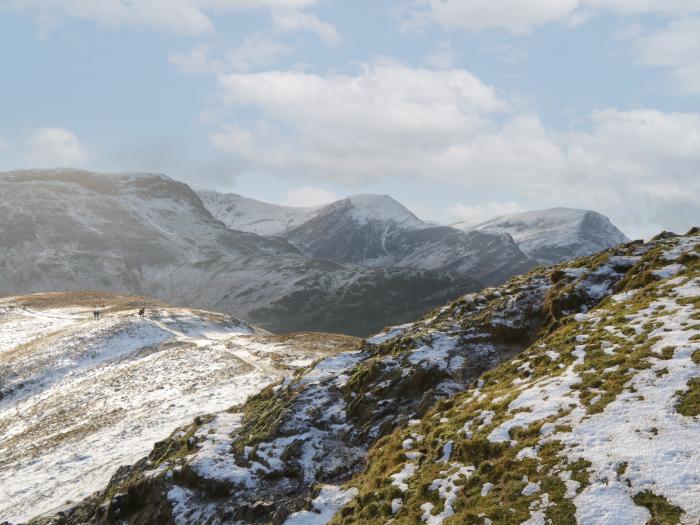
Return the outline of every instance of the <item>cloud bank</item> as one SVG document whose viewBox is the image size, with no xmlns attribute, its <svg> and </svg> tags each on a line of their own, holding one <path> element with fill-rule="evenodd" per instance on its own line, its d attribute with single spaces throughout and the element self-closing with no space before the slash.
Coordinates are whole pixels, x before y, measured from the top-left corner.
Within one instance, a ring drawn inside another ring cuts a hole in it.
<svg viewBox="0 0 700 525">
<path fill-rule="evenodd" d="M 340 183 L 359 185 L 383 179 L 421 179 L 439 184 L 445 181 L 473 191 L 507 192 L 544 205 L 579 205 L 614 213 L 623 224 L 655 228 L 668 216 L 677 227 L 688 222 L 673 205 L 700 215 L 700 113 L 666 113 L 651 109 L 622 110 L 608 107 L 593 112 L 577 131 L 563 133 L 546 127 L 535 114 L 524 111 L 494 88 L 465 70 L 413 68 L 392 61 L 367 62 L 356 75 L 322 75 L 283 71 L 219 76 L 220 95 L 229 108 L 255 110 L 260 116 L 253 124 L 226 123 L 211 135 L 217 149 L 230 153 L 253 169 L 289 176 L 295 173 Z M 464 220 L 477 216 L 465 208 L 460 211 Z"/>
</svg>

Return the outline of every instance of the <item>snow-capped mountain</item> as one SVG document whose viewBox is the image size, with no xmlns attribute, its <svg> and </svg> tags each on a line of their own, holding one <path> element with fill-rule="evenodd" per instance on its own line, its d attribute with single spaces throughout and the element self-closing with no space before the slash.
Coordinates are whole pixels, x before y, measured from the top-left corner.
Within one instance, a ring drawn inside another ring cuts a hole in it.
<svg viewBox="0 0 700 525">
<path fill-rule="evenodd" d="M 252 397 L 238 411 L 217 413 L 178 429 L 143 460 L 119 472 L 105 489 L 65 510 L 61 523 L 76 524 L 96 519 L 106 523 L 138 522 L 144 515 L 159 523 L 254 523 L 358 525 L 471 523 L 594 524 L 697 523 L 700 519 L 698 472 L 700 468 L 700 328 L 697 323 L 700 300 L 700 228 L 681 236 L 665 234 L 647 243 L 626 243 L 602 253 L 514 277 L 503 285 L 464 296 L 418 321 L 398 326 L 366 340 L 361 349 L 333 355 Z M 183 452 L 184 435 L 191 446 Z"/>
<path fill-rule="evenodd" d="M 205 190 L 198 190 L 197 193 L 206 207 L 214 217 L 222 222 L 231 229 L 269 236 L 280 236 L 309 220 L 320 212 L 325 206 L 309 207 L 296 207 L 276 205 L 230 193 L 223 193 Z"/>
<path fill-rule="evenodd" d="M 318 336 L 301 334 L 291 338 L 278 338 L 227 315 L 173 307 L 143 298 L 101 293 L 53 293 L 0 299 L 0 521 L 23 522 L 34 516 L 86 497 L 108 481 L 119 466 L 135 462 L 150 450 L 154 442 L 166 438 L 172 429 L 204 413 L 222 411 L 254 394 L 288 373 L 342 348 L 358 345 L 351 337 L 324 335 L 320 345 Z M 102 312 L 96 320 L 92 313 L 96 307 Z M 146 314 L 142 319 L 137 311 L 146 306 Z"/>
<path fill-rule="evenodd" d="M 463 232 L 453 228 L 429 224 L 421 220 L 389 195 L 355 195 L 319 208 L 287 208 L 260 202 L 238 196 L 204 192 L 203 200 L 214 216 L 232 228 L 254 231 L 264 228 L 267 234 L 281 236 L 309 257 L 379 268 L 408 268 L 447 271 L 471 277 L 485 284 L 501 283 L 510 276 L 525 271 L 535 265 L 519 249 L 508 235 L 485 232 Z M 260 217 L 272 217 L 270 222 L 261 222 Z"/>
<path fill-rule="evenodd" d="M 371 269 L 308 258 L 282 237 L 265 237 L 228 228 L 208 212 L 199 197 L 185 184 L 154 174 L 102 174 L 76 170 L 30 170 L 0 173 L 0 293 L 9 294 L 67 290 L 98 289 L 152 296 L 173 304 L 232 312 L 274 332 L 314 330 L 366 334 L 394 322 L 409 320 L 458 295 L 481 285 L 466 275 L 406 268 Z"/>
<path fill-rule="evenodd" d="M 553 264 L 574 258 L 591 254 L 628 241 L 627 237 L 604 216 L 594 211 L 558 207 L 550 209 L 518 213 L 501 216 L 476 225 L 457 223 L 452 225 L 463 230 L 510 234 L 521 250 L 528 256 L 542 264 Z"/>
</svg>

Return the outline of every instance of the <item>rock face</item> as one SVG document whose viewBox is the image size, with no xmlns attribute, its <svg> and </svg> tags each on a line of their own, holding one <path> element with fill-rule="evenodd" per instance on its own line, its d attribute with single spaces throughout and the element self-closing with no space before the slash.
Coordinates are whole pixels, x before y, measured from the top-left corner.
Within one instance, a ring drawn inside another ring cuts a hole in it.
<svg viewBox="0 0 700 525">
<path fill-rule="evenodd" d="M 372 269 L 310 258 L 282 238 L 265 237 L 228 228 L 209 213 L 198 196 L 188 186 L 158 174 L 99 174 L 75 170 L 33 170 L 0 173 L 0 293 L 17 294 L 58 290 L 100 289 L 156 297 L 169 303 L 232 312 L 274 332 L 307 330 L 332 331 L 366 335 L 396 321 L 407 321 L 456 296 L 482 286 L 475 279 L 463 274 L 407 268 Z"/>
<path fill-rule="evenodd" d="M 627 237 L 604 216 L 594 211 L 563 208 L 554 208 L 544 210 L 519 213 L 498 217 L 477 225 L 458 223 L 452 226 L 470 231 L 509 234 L 526 255 L 542 264 L 553 264 L 578 257 L 589 255 L 627 241 Z"/>
<path fill-rule="evenodd" d="M 292 208 L 268 204 L 232 194 L 227 195 L 214 192 L 200 192 L 205 204 L 214 216 L 230 227 L 284 238 L 307 256 L 345 264 L 350 263 L 376 268 L 408 268 L 448 272 L 473 278 L 485 284 L 499 284 L 511 276 L 526 271 L 536 264 L 523 254 L 508 234 L 472 231 L 464 232 L 450 227 L 433 225 L 423 222 L 402 205 L 387 195 L 356 195 L 318 208 Z"/>
<path fill-rule="evenodd" d="M 517 523 L 620 523 L 679 521 L 694 523 L 700 519 L 695 475 L 699 469 L 697 384 L 700 379 L 700 328 L 697 323 L 700 297 L 700 230 L 683 237 L 663 236 L 647 244 L 632 243 L 554 267 L 539 268 L 499 286 L 465 296 L 414 323 L 398 326 L 365 341 L 360 350 L 336 354 L 261 392 L 233 411 L 215 414 L 178 430 L 146 458 L 116 473 L 106 488 L 44 523 L 141 523 L 147 518 L 160 523 L 298 523 L 320 522 L 371 524 L 400 523 Z M 187 449 L 182 452 L 183 436 L 189 436 Z"/>
</svg>

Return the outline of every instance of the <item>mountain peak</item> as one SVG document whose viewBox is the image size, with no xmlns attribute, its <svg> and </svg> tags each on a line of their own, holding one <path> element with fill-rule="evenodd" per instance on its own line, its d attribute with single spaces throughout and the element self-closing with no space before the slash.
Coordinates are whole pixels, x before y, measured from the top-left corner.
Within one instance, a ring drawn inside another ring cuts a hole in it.
<svg viewBox="0 0 700 525">
<path fill-rule="evenodd" d="M 452 226 L 466 230 L 476 230 L 494 233 L 506 233 L 511 235 L 520 248 L 525 254 L 543 264 L 551 264 L 600 251 L 629 240 L 606 216 L 594 211 L 561 207 L 546 209 L 522 212 L 500 216 L 478 224 L 472 225 L 457 223 Z"/>
<path fill-rule="evenodd" d="M 364 224 L 371 221 L 391 221 L 407 227 L 421 227 L 426 224 L 417 217 L 403 205 L 388 195 L 382 194 L 356 194 L 348 197 L 338 202 L 345 204 L 351 204 L 353 211 L 353 217 L 356 221 Z"/>
</svg>

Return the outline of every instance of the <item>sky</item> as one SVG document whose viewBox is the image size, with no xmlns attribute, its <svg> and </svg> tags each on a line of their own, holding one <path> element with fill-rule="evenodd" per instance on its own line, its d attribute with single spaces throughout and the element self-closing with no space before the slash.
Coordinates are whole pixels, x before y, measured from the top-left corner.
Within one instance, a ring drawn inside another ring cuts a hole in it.
<svg viewBox="0 0 700 525">
<path fill-rule="evenodd" d="M 315 205 L 358 193 L 389 193 L 423 219 L 447 224 L 458 221 L 477 222 L 505 213 L 559 206 L 593 209 L 604 213 L 631 238 L 648 237 L 664 229 L 682 232 L 700 223 L 700 2 L 696 0 L 329 0 L 0 0 L 0 170 L 64 166 L 104 171 L 143 171 L 164 173 L 198 188 L 216 189 L 287 205 Z"/>
</svg>

